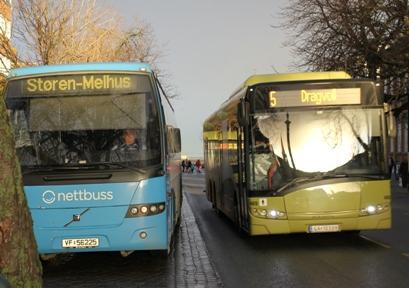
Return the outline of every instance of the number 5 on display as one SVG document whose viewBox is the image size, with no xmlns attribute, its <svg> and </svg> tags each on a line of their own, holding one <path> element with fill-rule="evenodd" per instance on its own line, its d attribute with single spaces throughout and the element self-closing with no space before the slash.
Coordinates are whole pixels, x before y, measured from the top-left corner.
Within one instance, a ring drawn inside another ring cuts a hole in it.
<svg viewBox="0 0 409 288">
<path fill-rule="evenodd" d="M 275 107 L 277 104 L 277 98 L 275 97 L 276 91 L 270 91 L 269 93 L 270 107 Z"/>
</svg>

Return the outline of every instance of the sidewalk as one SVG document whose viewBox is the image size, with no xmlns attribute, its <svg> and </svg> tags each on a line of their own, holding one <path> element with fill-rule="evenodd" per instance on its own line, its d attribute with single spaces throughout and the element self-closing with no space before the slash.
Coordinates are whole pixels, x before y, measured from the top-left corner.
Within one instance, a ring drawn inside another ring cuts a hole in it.
<svg viewBox="0 0 409 288">
<path fill-rule="evenodd" d="M 398 184 L 398 180 L 395 179 L 395 177 L 392 177 L 391 181 L 392 183 L 392 198 L 400 198 L 405 197 L 405 196 L 409 198 L 409 193 L 408 188 L 404 188 L 399 186 Z"/>
<path fill-rule="evenodd" d="M 175 266 L 176 280 L 175 278 L 176 287 L 202 288 L 207 287 L 223 287 L 221 280 L 209 258 L 207 249 L 198 227 L 193 213 L 187 200 L 184 200 L 182 207 L 182 217 L 180 229 L 176 243 L 175 256 L 176 261 Z"/>
<path fill-rule="evenodd" d="M 194 188 L 201 188 L 202 190 L 206 189 L 205 184 L 205 170 L 201 170 L 203 171 L 200 173 L 183 173 L 182 176 L 183 177 L 182 179 L 186 177 L 189 177 L 189 181 L 183 181 L 183 187 Z"/>
</svg>

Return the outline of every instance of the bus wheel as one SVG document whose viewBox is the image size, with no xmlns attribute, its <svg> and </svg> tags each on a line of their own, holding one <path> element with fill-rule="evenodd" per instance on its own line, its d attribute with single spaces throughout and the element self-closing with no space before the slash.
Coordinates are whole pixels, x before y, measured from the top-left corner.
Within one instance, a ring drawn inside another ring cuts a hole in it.
<svg viewBox="0 0 409 288">
<path fill-rule="evenodd" d="M 361 231 L 359 230 L 352 230 L 348 231 L 345 231 L 343 232 L 345 236 L 346 235 L 350 237 L 359 237 Z"/>
</svg>

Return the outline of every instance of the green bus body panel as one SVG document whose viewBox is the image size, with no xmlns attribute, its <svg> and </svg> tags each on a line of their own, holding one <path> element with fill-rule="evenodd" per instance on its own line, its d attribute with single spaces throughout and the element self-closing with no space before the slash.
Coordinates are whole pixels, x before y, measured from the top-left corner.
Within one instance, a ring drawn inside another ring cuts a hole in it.
<svg viewBox="0 0 409 288">
<path fill-rule="evenodd" d="M 304 232 L 308 232 L 309 225 L 317 225 L 338 224 L 341 231 L 350 230 L 358 230 L 387 229 L 391 227 L 391 191 L 390 180 L 380 180 L 378 181 L 360 181 L 323 185 L 313 187 L 294 191 L 282 197 L 249 198 L 248 205 L 249 205 L 250 227 L 249 231 L 251 235 L 278 234 Z M 285 212 L 288 218 L 277 220 L 259 216 L 254 211 L 255 209 L 276 210 Z M 360 214 L 361 210 L 369 205 L 382 205 L 386 208 L 377 214 L 364 216 Z M 263 206 L 259 205 L 263 202 Z"/>
</svg>

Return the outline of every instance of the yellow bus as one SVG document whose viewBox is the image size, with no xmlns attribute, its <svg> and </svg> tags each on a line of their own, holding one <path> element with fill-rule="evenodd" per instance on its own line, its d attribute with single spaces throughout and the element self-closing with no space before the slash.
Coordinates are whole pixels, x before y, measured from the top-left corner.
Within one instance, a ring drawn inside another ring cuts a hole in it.
<svg viewBox="0 0 409 288">
<path fill-rule="evenodd" d="M 296 233 L 313 233 L 386 229 L 391 228 L 391 186 L 387 171 L 386 139 L 387 135 L 382 86 L 376 82 L 364 79 L 352 79 L 346 72 L 308 72 L 286 74 L 256 75 L 249 77 L 203 124 L 204 155 L 206 166 L 206 194 L 213 207 L 227 216 L 241 229 L 252 235 Z"/>
</svg>

